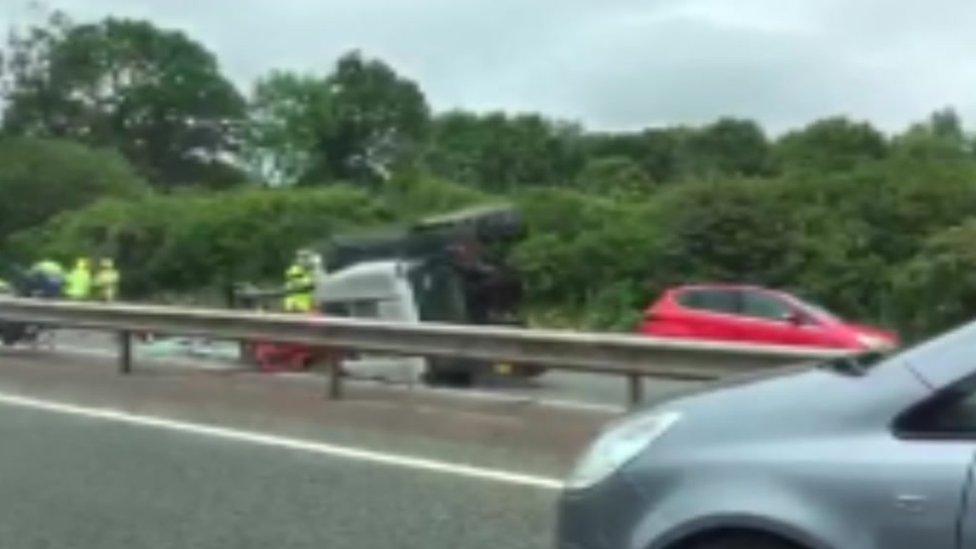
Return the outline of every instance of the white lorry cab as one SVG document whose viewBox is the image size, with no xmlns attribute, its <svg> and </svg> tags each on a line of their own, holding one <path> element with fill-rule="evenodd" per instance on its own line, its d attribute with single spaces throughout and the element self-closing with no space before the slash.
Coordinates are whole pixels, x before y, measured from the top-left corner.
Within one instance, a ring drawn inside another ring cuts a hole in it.
<svg viewBox="0 0 976 549">
<path fill-rule="evenodd" d="M 316 284 L 316 302 L 320 311 L 329 316 L 384 320 L 411 323 L 421 322 L 413 291 L 406 275 L 410 265 L 400 260 L 379 260 L 359 263 L 332 273 L 320 272 Z M 370 354 L 361 354 L 353 358 L 344 360 L 343 368 L 355 377 L 364 377 L 382 379 L 394 382 L 414 383 L 420 380 L 428 370 L 427 360 L 421 357 L 408 357 Z"/>
</svg>

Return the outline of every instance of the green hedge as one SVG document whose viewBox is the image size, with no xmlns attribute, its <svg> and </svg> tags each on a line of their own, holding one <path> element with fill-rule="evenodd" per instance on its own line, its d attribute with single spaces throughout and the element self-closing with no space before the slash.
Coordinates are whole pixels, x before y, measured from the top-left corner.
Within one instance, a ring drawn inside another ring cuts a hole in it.
<svg viewBox="0 0 976 549">
<path fill-rule="evenodd" d="M 297 247 L 328 238 L 332 234 L 406 221 L 425 214 L 447 211 L 484 200 L 482 194 L 435 180 L 415 178 L 398 180 L 374 194 L 342 185 L 312 188 L 254 189 L 208 194 L 147 195 L 135 200 L 104 200 L 80 210 L 62 215 L 41 227 L 12 236 L 7 250 L 22 258 L 52 257 L 66 262 L 79 255 L 116 257 L 125 276 L 123 290 L 134 297 L 164 291 L 195 291 L 206 286 L 225 286 L 230 282 L 246 280 L 278 280 Z"/>
<path fill-rule="evenodd" d="M 749 179 L 664 185 L 658 191 L 630 196 L 598 195 L 568 189 L 545 188 L 505 197 L 487 195 L 435 179 L 401 178 L 372 193 L 339 185 L 315 189 L 246 190 L 208 195 L 145 196 L 134 200 L 111 199 L 56 218 L 39 228 L 17 234 L 10 242 L 23 256 L 49 255 L 66 260 L 79 254 L 118 256 L 125 275 L 125 289 L 135 295 L 165 291 L 192 291 L 237 280 L 278 280 L 294 249 L 339 231 L 355 231 L 488 201 L 511 200 L 523 210 L 528 226 L 528 236 L 511 250 L 512 260 L 523 272 L 527 288 L 526 312 L 536 323 L 623 330 L 637 324 L 643 307 L 668 286 L 699 281 L 747 282 L 792 290 L 853 319 L 897 327 L 910 336 L 920 336 L 971 317 L 976 311 L 976 257 L 970 250 L 976 240 L 976 161 L 895 158 L 861 165 L 854 170 L 816 177 L 800 174 L 757 180 Z"/>
<path fill-rule="evenodd" d="M 388 221 L 388 214 L 370 197 L 363 192 L 343 187 L 334 187 L 322 190 L 251 190 L 225 194 L 153 196 L 133 201 L 106 200 L 80 211 L 58 217 L 43 228 L 17 235 L 11 244 L 24 255 L 46 256 L 67 260 L 79 254 L 116 257 L 124 274 L 124 291 L 136 295 L 163 290 L 189 290 L 213 284 L 225 284 L 231 281 L 277 277 L 297 247 L 308 243 L 310 236 L 324 237 L 335 231 Z"/>
<path fill-rule="evenodd" d="M 631 328 L 639 317 L 639 311 L 667 286 L 700 281 L 744 282 L 788 289 L 852 318 L 900 328 L 909 336 L 922 335 L 976 314 L 976 303 L 959 302 L 958 295 L 976 294 L 976 281 L 965 275 L 950 281 L 951 266 L 968 261 L 972 254 L 964 249 L 964 238 L 950 228 L 963 223 L 971 232 L 976 214 L 976 163 L 915 160 L 911 162 L 896 160 L 866 164 L 851 172 L 815 177 L 796 175 L 772 179 L 690 183 L 667 187 L 645 199 L 612 200 L 551 189 L 522 196 L 521 202 L 529 219 L 530 234 L 514 253 L 528 280 L 531 310 L 546 322 L 575 323 L 594 328 Z M 916 301 L 913 307 L 930 309 L 924 314 L 913 312 L 906 302 L 919 285 L 930 288 L 928 301 Z M 927 268 L 933 257 L 940 259 L 939 268 Z"/>
<path fill-rule="evenodd" d="M 112 151 L 91 149 L 82 145 L 67 141 L 24 138 L 0 138 L 0 242 L 12 233 L 42 224 L 59 212 L 78 209 L 105 197 L 135 198 L 147 194 L 150 190 L 120 155 Z"/>
</svg>

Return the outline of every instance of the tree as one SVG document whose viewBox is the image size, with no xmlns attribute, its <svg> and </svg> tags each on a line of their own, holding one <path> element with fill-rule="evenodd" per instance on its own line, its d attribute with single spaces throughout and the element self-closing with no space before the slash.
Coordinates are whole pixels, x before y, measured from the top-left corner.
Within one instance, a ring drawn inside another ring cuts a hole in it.
<svg viewBox="0 0 976 549">
<path fill-rule="evenodd" d="M 546 323 L 632 330 L 648 297 L 646 286 L 660 257 L 658 215 L 641 202 L 613 200 L 565 189 L 534 189 L 518 194 L 518 203 L 523 210 L 527 225 L 527 237 L 515 247 L 512 257 L 526 284 L 527 308 L 554 310 L 561 319 L 547 315 Z"/>
<path fill-rule="evenodd" d="M 972 247 L 976 235 L 976 218 L 971 218 L 964 223 L 947 229 L 927 239 L 918 255 L 897 268 L 895 276 L 895 285 L 901 324 L 911 338 L 927 336 L 971 320 L 976 313 L 976 248 Z"/>
<path fill-rule="evenodd" d="M 542 185 L 565 185 L 572 181 L 582 162 L 579 146 L 579 130 L 576 126 L 549 121 L 539 115 L 509 115 L 502 113 L 479 115 L 463 112 L 451 112 L 440 116 L 434 121 L 431 139 L 425 159 L 429 169 L 439 176 L 469 184 L 488 191 L 505 191 L 525 186 Z"/>
<path fill-rule="evenodd" d="M 794 248 L 796 212 L 784 207 L 777 199 L 777 188 L 765 181 L 736 181 L 692 182 L 669 189 L 660 196 L 662 232 L 665 236 L 664 255 L 658 263 L 664 277 L 674 283 L 693 281 L 722 281 L 780 285 L 788 280 L 792 262 L 790 255 Z"/>
<path fill-rule="evenodd" d="M 294 184 L 305 176 L 311 168 L 315 156 L 317 128 L 323 121 L 328 112 L 329 100 L 326 85 L 318 78 L 286 72 L 276 71 L 257 82 L 249 107 L 249 114 L 245 132 L 244 157 L 252 174 L 261 180 L 273 186 Z"/>
<path fill-rule="evenodd" d="M 642 134 L 643 149 L 640 162 L 650 179 L 659 183 L 671 181 L 677 178 L 677 150 L 684 133 L 683 129 L 666 128 L 645 130 Z"/>
<path fill-rule="evenodd" d="M 577 186 L 585 191 L 607 196 L 622 198 L 644 196 L 652 187 L 652 183 L 646 173 L 638 163 L 628 157 L 616 156 L 610 156 L 590 159 L 577 177 Z"/>
<path fill-rule="evenodd" d="M 786 171 L 804 171 L 812 173 L 846 171 L 863 162 L 882 159 L 887 154 L 887 145 L 883 135 L 866 122 L 853 122 L 843 117 L 836 117 L 817 121 L 801 130 L 788 133 L 777 142 L 774 149 L 774 156 L 779 167 Z"/>
<path fill-rule="evenodd" d="M 75 139 L 93 146 L 116 148 L 122 152 L 144 176 L 160 187 L 202 183 L 223 186 L 236 176 L 226 159 L 236 148 L 232 130 L 243 114 L 243 101 L 231 84 L 221 75 L 213 54 L 180 32 L 157 29 L 149 22 L 109 18 L 94 24 L 74 25 L 62 14 L 55 14 L 46 26 L 12 34 L 7 49 L 4 70 L 4 129 L 11 134 Z"/>
<path fill-rule="evenodd" d="M 894 139 L 892 145 L 892 154 L 896 157 L 910 161 L 928 160 L 949 161 L 959 161 L 971 159 L 973 148 L 963 130 L 961 121 L 953 109 L 947 108 L 933 113 L 927 122 L 912 125 L 907 131 Z"/>
<path fill-rule="evenodd" d="M 365 60 L 359 52 L 351 52 L 340 58 L 333 72 L 323 82 L 325 89 L 324 100 L 315 94 L 312 113 L 315 118 L 313 158 L 311 168 L 302 178 L 303 183 L 317 183 L 322 181 L 341 180 L 360 182 L 371 182 L 388 179 L 396 168 L 412 160 L 427 131 L 429 123 L 429 109 L 424 96 L 417 84 L 396 74 L 388 65 L 377 59 Z"/>
<path fill-rule="evenodd" d="M 260 80 L 254 90 L 245 131 L 244 155 L 253 174 L 274 185 L 313 185 L 338 181 L 372 184 L 389 179 L 395 172 L 412 164 L 427 133 L 429 124 L 429 108 L 419 87 L 412 81 L 402 77 L 379 59 L 367 59 L 355 51 L 341 57 L 329 75 L 320 77 L 277 71 Z"/>
<path fill-rule="evenodd" d="M 684 138 L 680 143 L 677 155 L 678 170 L 683 178 L 711 178 L 717 176 L 736 176 L 745 177 L 766 174 L 769 166 L 769 145 L 761 128 L 754 121 L 723 118 L 714 123 L 698 129 L 685 132 Z"/>
<path fill-rule="evenodd" d="M 423 174 L 406 173 L 397 175 L 383 185 L 378 196 L 388 211 L 394 215 L 398 222 L 411 222 L 432 212 L 447 212 L 499 200 L 497 197 L 492 197 L 470 187 L 430 177 Z"/>
<path fill-rule="evenodd" d="M 965 137 L 962 125 L 961 119 L 953 108 L 948 107 L 943 109 L 935 111 L 930 115 L 929 126 L 933 134 L 954 141 L 964 141 Z"/>
<path fill-rule="evenodd" d="M 676 179 L 676 160 L 678 145 L 686 132 L 683 128 L 662 128 L 660 129 L 650 129 L 637 133 L 592 133 L 581 136 L 583 152 L 587 158 L 604 157 L 628 158 L 640 166 L 648 180 L 660 183 Z"/>
<path fill-rule="evenodd" d="M 79 208 L 104 197 L 137 197 L 145 194 L 149 189 L 138 177 L 127 162 L 114 152 L 95 150 L 71 142 L 20 138 L 0 138 L 0 213 L 0 242 L 14 232 L 39 225 L 61 212 Z"/>
</svg>

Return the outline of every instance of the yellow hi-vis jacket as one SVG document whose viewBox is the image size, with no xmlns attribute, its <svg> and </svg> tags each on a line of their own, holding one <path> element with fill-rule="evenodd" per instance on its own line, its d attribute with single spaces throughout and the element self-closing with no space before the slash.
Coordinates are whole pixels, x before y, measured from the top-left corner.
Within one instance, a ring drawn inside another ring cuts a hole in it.
<svg viewBox="0 0 976 549">
<path fill-rule="evenodd" d="M 296 264 L 290 267 L 286 272 L 286 277 L 285 286 L 286 294 L 283 303 L 285 311 L 290 312 L 310 312 L 314 310 L 314 278 L 312 273 L 303 266 Z"/>
<path fill-rule="evenodd" d="M 96 273 L 94 279 L 94 283 L 97 293 L 98 298 L 103 301 L 110 302 L 114 301 L 117 297 L 120 280 L 120 276 L 119 271 L 111 267 L 100 267 Z"/>
<path fill-rule="evenodd" d="M 67 274 L 65 288 L 64 292 L 67 297 L 74 300 L 84 300 L 89 298 L 91 294 L 92 280 L 92 276 L 90 271 L 86 266 L 78 265 Z"/>
</svg>

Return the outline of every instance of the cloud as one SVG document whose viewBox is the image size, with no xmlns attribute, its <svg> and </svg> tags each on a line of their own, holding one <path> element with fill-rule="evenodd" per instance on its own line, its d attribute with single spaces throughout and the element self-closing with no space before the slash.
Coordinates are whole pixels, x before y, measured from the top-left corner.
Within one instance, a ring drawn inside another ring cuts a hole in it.
<svg viewBox="0 0 976 549">
<path fill-rule="evenodd" d="M 51 3 L 82 21 L 112 15 L 152 19 L 160 26 L 181 28 L 216 53 L 228 74 L 245 90 L 272 67 L 324 74 L 340 54 L 354 47 L 386 60 L 403 73 L 419 81 L 435 108 L 533 110 L 603 129 L 636 128 L 651 125 L 704 122 L 723 115 L 752 117 L 776 133 L 827 115 L 847 114 L 895 131 L 945 105 L 955 105 L 966 119 L 976 116 L 976 67 L 967 61 L 976 54 L 970 31 L 976 23 L 976 4 L 970 0 L 933 0 L 923 3 L 906 0 L 602 0 L 343 0 L 62 0 Z M 31 15 L 23 3 L 0 8 L 0 24 L 22 22 Z"/>
</svg>

